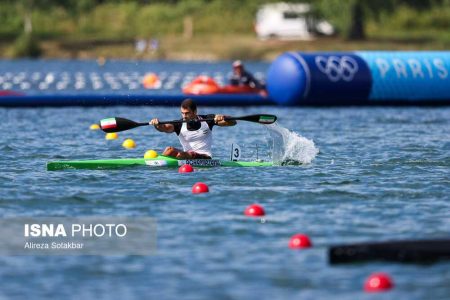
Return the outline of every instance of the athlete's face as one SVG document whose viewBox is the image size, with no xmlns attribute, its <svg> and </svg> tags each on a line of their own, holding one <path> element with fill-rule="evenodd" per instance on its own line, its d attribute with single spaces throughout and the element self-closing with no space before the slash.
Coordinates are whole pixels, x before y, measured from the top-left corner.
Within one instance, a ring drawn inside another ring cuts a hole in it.
<svg viewBox="0 0 450 300">
<path fill-rule="evenodd" d="M 183 120 L 191 120 L 196 119 L 197 116 L 196 111 L 192 111 L 192 110 L 181 107 L 181 113 Z"/>
</svg>

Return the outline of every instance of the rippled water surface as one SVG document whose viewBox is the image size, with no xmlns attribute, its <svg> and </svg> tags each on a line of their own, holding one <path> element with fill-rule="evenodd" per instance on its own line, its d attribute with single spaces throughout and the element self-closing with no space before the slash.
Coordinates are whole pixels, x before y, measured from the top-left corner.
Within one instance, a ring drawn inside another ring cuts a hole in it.
<svg viewBox="0 0 450 300">
<path fill-rule="evenodd" d="M 74 216 L 99 215 L 151 216 L 158 221 L 157 254 L 152 256 L 103 257 L 99 256 L 25 257 L 0 257 L 0 298 L 34 299 L 54 297 L 75 298 L 129 299 L 133 298 L 178 299 L 372 299 L 361 290 L 365 278 L 374 271 L 389 272 L 397 285 L 392 291 L 374 297 L 385 299 L 448 299 L 450 295 L 450 262 L 427 265 L 410 265 L 382 262 L 333 266 L 328 263 L 327 248 L 334 244 L 395 239 L 449 237 L 450 226 L 450 108 L 348 108 L 316 109 L 261 107 L 241 108 L 200 108 L 200 113 L 224 113 L 237 116 L 255 113 L 272 113 L 279 116 L 279 124 L 314 142 L 319 152 L 309 165 L 262 168 L 225 168 L 205 169 L 189 174 L 178 174 L 176 169 L 81 170 L 46 172 L 45 164 L 49 160 L 139 157 L 148 149 L 162 150 L 166 145 L 178 145 L 177 136 L 156 132 L 153 128 L 144 127 L 121 133 L 117 141 L 106 141 L 102 132 L 88 130 L 89 125 L 104 117 L 121 116 L 141 122 L 156 117 L 167 120 L 179 118 L 178 107 L 111 107 L 105 108 L 0 109 L 1 128 L 0 149 L 0 215 L 5 216 Z M 241 144 L 247 158 L 254 157 L 257 144 L 260 157 L 269 153 L 270 133 L 263 125 L 241 122 L 233 128 L 214 128 L 214 156 L 227 160 L 232 141 Z M 291 235 L 299 232 L 309 234 L 315 247 L 306 251 L 292 251 L 286 246 Z M 265 222 L 244 217 L 243 210 L 251 203 L 261 203 L 267 211 Z M 193 196 L 190 192 L 192 185 L 200 180 L 210 185 L 210 194 Z M 138 146 L 133 150 L 125 150 L 120 145 L 125 138 L 133 138 Z"/>
</svg>

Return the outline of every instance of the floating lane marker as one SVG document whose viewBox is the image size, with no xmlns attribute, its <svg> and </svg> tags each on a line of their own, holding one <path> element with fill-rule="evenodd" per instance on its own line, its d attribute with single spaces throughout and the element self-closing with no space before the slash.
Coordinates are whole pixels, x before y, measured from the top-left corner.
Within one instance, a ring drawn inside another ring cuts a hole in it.
<svg viewBox="0 0 450 300">
<path fill-rule="evenodd" d="M 379 292 L 384 292 L 389 290 L 392 289 L 394 285 L 392 280 L 390 276 L 389 275 L 385 273 L 380 272 L 378 273 L 374 273 L 369 276 L 366 281 L 364 285 L 364 289 L 365 291 L 370 293 Z"/>
<path fill-rule="evenodd" d="M 185 164 L 181 166 L 178 170 L 179 173 L 189 173 L 194 171 L 193 167 L 189 164 Z"/>
<path fill-rule="evenodd" d="M 144 159 L 152 159 L 158 157 L 158 153 L 156 151 L 152 150 L 147 150 L 149 151 L 146 151 L 144 155 Z"/>
<path fill-rule="evenodd" d="M 132 149 L 136 147 L 136 144 L 134 140 L 132 139 L 126 139 L 122 144 L 123 147 L 127 149 Z"/>
<path fill-rule="evenodd" d="M 192 193 L 194 194 L 207 193 L 209 192 L 209 188 L 206 184 L 201 182 L 198 182 L 194 184 L 192 188 Z"/>
<path fill-rule="evenodd" d="M 289 242 L 289 248 L 296 250 L 301 249 L 309 248 L 312 247 L 312 244 L 309 237 L 307 235 L 303 234 L 296 234 L 292 236 Z"/>
<path fill-rule="evenodd" d="M 252 217 L 256 217 L 263 216 L 265 215 L 265 211 L 263 207 L 260 205 L 256 204 L 252 204 L 247 207 L 244 212 L 244 215 Z"/>
</svg>

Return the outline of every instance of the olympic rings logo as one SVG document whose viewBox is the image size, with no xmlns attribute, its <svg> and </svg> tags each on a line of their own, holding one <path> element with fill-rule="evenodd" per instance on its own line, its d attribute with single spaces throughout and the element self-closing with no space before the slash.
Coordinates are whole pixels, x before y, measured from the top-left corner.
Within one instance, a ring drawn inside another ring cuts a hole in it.
<svg viewBox="0 0 450 300">
<path fill-rule="evenodd" d="M 327 57 L 321 56 L 316 56 L 315 61 L 316 65 L 320 71 L 326 75 L 330 81 L 335 82 L 341 80 L 348 81 L 352 81 L 359 68 L 356 60 L 351 57 L 347 56 L 338 57 L 336 56 L 331 56 Z"/>
</svg>

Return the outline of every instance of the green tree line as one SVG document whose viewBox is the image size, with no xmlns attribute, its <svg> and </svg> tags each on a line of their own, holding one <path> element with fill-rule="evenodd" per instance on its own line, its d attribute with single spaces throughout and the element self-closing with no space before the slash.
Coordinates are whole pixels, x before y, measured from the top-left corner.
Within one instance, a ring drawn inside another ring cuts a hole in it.
<svg viewBox="0 0 450 300">
<path fill-rule="evenodd" d="M 181 30 L 183 18 L 186 14 L 194 17 L 199 20 L 198 29 L 200 33 L 229 32 L 251 33 L 255 14 L 259 6 L 265 3 L 279 1 L 263 0 L 240 1 L 236 0 L 171 0 L 167 1 L 157 0 L 1 0 L 0 5 L 0 35 L 17 35 L 22 31 L 28 33 L 34 31 L 41 34 L 87 34 L 92 31 L 103 32 L 114 31 L 118 24 L 103 23 L 109 19 L 117 17 L 117 21 L 127 22 L 122 25 L 130 35 L 138 35 L 144 33 L 154 33 L 158 31 L 163 34 Z M 351 39 L 358 39 L 365 38 L 367 21 L 380 22 L 390 15 L 398 13 L 398 9 L 408 9 L 418 14 L 411 13 L 411 18 L 417 17 L 416 24 L 439 27 L 444 29 L 450 25 L 449 11 L 450 7 L 450 0 L 293 0 L 289 2 L 296 2 L 311 3 L 317 14 L 329 20 L 338 28 L 341 35 Z M 434 24 L 421 24 L 420 15 L 427 11 L 436 14 Z M 97 22 L 103 24 L 104 28 L 98 28 Z M 219 20 L 228 21 L 220 24 Z M 414 24 L 414 19 L 409 21 Z M 99 21 L 95 22 L 96 17 Z"/>
<path fill-rule="evenodd" d="M 253 27 L 256 12 L 261 5 L 270 2 L 280 2 L 280 0 L 171 0 L 167 1 L 157 0 L 0 0 L 0 39 L 16 39 L 22 42 L 24 48 L 32 46 L 34 38 L 55 39 L 130 39 L 149 36 L 156 37 L 181 34 L 184 29 L 186 17 L 193 20 L 193 34 L 254 34 Z M 290 0 L 290 2 L 310 3 L 314 10 L 314 14 L 331 22 L 338 30 L 339 35 L 347 39 L 365 39 L 369 30 L 375 26 L 384 26 L 387 31 L 396 30 L 433 30 L 449 33 L 450 23 L 450 0 Z"/>
<path fill-rule="evenodd" d="M 340 0 L 317 0 L 316 3 L 321 14 L 327 18 L 333 20 L 334 25 L 340 28 L 342 35 L 350 39 L 364 39 L 366 36 L 366 27 L 369 20 L 376 22 L 383 22 L 391 16 L 399 13 L 399 11 L 407 11 L 410 15 L 410 19 L 404 24 L 397 24 L 405 27 L 411 25 L 421 26 L 425 28 L 439 28 L 443 30 L 449 30 L 450 26 L 450 0 L 348 0 L 344 1 Z M 425 24 L 421 18 L 427 19 Z M 408 28 L 399 28 L 403 30 Z"/>
</svg>

